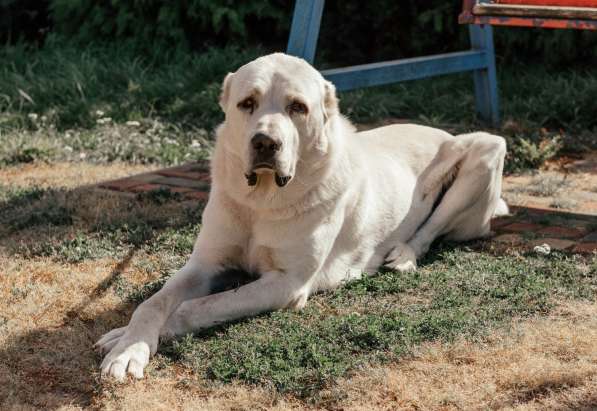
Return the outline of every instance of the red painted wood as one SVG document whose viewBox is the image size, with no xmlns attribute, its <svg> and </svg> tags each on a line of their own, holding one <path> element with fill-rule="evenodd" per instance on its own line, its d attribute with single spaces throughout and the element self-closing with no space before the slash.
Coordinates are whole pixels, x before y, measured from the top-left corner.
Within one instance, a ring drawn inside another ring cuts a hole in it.
<svg viewBox="0 0 597 411">
<path fill-rule="evenodd" d="M 597 21 L 593 20 L 577 20 L 555 19 L 522 18 L 520 17 L 503 17 L 481 16 L 475 16 L 468 20 L 464 20 L 461 22 L 477 24 L 485 24 L 507 26 L 536 27 L 542 28 L 565 29 L 574 29 L 597 30 Z"/>
<path fill-rule="evenodd" d="M 495 0 L 495 3 L 502 4 L 522 5 L 535 6 L 550 6 L 573 7 L 597 7 L 597 0 Z"/>
</svg>

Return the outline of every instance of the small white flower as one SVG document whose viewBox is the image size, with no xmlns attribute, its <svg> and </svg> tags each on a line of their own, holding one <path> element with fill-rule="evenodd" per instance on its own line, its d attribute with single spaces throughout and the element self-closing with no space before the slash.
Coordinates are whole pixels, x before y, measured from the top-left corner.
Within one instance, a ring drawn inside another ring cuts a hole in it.
<svg viewBox="0 0 597 411">
<path fill-rule="evenodd" d="M 545 255 L 549 255 L 551 251 L 549 244 L 545 243 L 544 244 L 535 246 L 534 248 L 534 252 L 535 252 L 538 254 Z"/>
<path fill-rule="evenodd" d="M 73 148 L 67 145 L 67 146 L 64 147 L 64 150 L 69 153 L 71 153 L 73 150 Z"/>
<path fill-rule="evenodd" d="M 96 110 L 95 115 L 98 117 L 103 117 L 105 113 L 101 110 Z"/>
<path fill-rule="evenodd" d="M 79 158 L 82 160 L 84 160 L 87 156 L 88 155 L 84 152 L 82 152 L 79 154 Z"/>
<path fill-rule="evenodd" d="M 140 122 L 136 121 L 127 121 L 126 124 L 127 126 L 132 127 L 139 127 L 141 125 Z"/>
<path fill-rule="evenodd" d="M 103 117 L 96 120 L 96 123 L 101 125 L 106 124 L 111 122 L 113 120 L 109 117 Z"/>
<path fill-rule="evenodd" d="M 28 116 L 29 119 L 34 122 L 38 119 L 38 115 L 35 113 L 29 113 Z"/>
<path fill-rule="evenodd" d="M 41 119 L 42 122 L 46 122 L 47 120 L 47 116 L 43 115 L 42 115 L 40 119 Z"/>
<path fill-rule="evenodd" d="M 193 139 L 191 143 L 191 148 L 201 148 L 201 144 L 196 140 Z"/>
</svg>

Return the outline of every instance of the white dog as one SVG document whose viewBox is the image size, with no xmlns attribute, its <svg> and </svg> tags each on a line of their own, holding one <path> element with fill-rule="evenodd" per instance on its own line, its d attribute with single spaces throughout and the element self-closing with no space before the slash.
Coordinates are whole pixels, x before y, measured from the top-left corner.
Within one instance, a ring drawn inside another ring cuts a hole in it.
<svg viewBox="0 0 597 411">
<path fill-rule="evenodd" d="M 273 54 L 254 60 L 225 77 L 219 102 L 227 118 L 217 131 L 217 140 L 212 162 L 212 184 L 210 196 L 203 215 L 203 225 L 187 264 L 168 281 L 161 290 L 138 307 L 127 326 L 113 330 L 102 337 L 95 345 L 103 352 L 108 352 L 101 366 L 102 373 L 123 380 L 127 373 L 140 379 L 151 355 L 156 352 L 159 337 L 181 335 L 228 321 L 282 308 L 302 308 L 312 293 L 335 288 L 366 273 L 373 274 L 383 264 L 399 271 L 416 269 L 416 259 L 425 253 L 433 240 L 442 235 L 455 240 L 465 240 L 485 236 L 490 232 L 490 217 L 509 211 L 500 196 L 503 163 L 506 150 L 504 139 L 484 132 L 453 136 L 441 130 L 415 125 L 393 125 L 359 133 L 339 112 L 334 86 L 303 60 L 282 54 Z M 219 286 L 228 267 L 258 274 L 257 280 L 232 290 L 222 292 Z"/>
</svg>

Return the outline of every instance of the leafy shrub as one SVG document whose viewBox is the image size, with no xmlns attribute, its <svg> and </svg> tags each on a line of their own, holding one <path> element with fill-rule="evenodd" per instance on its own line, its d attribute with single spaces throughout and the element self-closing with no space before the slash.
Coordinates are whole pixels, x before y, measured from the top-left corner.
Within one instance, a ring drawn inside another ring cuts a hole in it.
<svg viewBox="0 0 597 411">
<path fill-rule="evenodd" d="M 165 49 L 203 50 L 211 46 L 262 44 L 267 49 L 283 50 L 286 46 L 295 1 L 273 0 L 247 1 L 217 0 L 193 0 L 175 1 L 153 0 L 113 0 L 109 1 L 89 0 L 0 0 L 0 41 L 13 42 L 23 39 L 30 41 L 41 38 L 50 31 L 65 35 L 70 39 L 85 45 L 94 42 L 131 40 L 143 49 Z M 463 3 L 459 0 L 431 0 L 423 2 L 415 0 L 372 0 L 365 2 L 354 0 L 327 0 L 318 45 L 318 61 L 334 65 L 349 64 L 430 54 L 464 49 L 470 46 L 466 27 L 456 23 Z M 597 32 L 578 30 L 551 30 L 505 27 L 495 28 L 495 39 L 497 56 L 509 62 L 535 58 L 552 65 L 564 65 L 573 62 L 594 62 L 597 55 Z"/>
<path fill-rule="evenodd" d="M 197 48 L 213 43 L 222 45 L 227 42 L 244 43 L 250 38 L 249 23 L 252 28 L 264 25 L 275 29 L 277 24 L 282 21 L 285 14 L 282 7 L 274 1 L 240 2 L 225 0 L 197 0 L 175 1 L 147 0 L 114 0 L 107 2 L 92 0 L 51 0 L 50 11 L 57 31 L 83 43 L 105 39 L 136 39 L 145 46 L 151 47 L 160 46 L 170 47 Z"/>
<path fill-rule="evenodd" d="M 34 42 L 41 41 L 49 29 L 50 23 L 48 13 L 48 0 L 0 0 L 0 43 L 12 43 L 20 41 Z"/>
</svg>

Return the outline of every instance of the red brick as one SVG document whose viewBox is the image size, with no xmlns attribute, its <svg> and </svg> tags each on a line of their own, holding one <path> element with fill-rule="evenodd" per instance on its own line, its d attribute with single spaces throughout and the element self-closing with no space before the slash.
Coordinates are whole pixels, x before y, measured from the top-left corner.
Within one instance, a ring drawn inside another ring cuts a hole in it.
<svg viewBox="0 0 597 411">
<path fill-rule="evenodd" d="M 193 189 L 199 191 L 206 191 L 210 186 L 206 183 L 195 179 L 191 179 L 176 177 L 170 177 L 158 175 L 149 183 L 171 186 L 176 187 L 185 187 Z"/>
<path fill-rule="evenodd" d="M 572 252 L 579 253 L 584 253 L 589 254 L 595 252 L 597 252 L 597 242 L 593 242 L 589 243 L 578 243 L 572 250 Z"/>
<path fill-rule="evenodd" d="M 204 174 L 199 172 L 194 172 L 176 169 L 167 169 L 163 170 L 160 170 L 155 173 L 163 176 L 172 177 L 178 177 L 187 179 L 198 180 L 202 179 Z"/>
<path fill-rule="evenodd" d="M 126 178 L 124 179 L 116 180 L 100 183 L 99 186 L 105 188 L 112 190 L 121 191 L 127 191 L 136 186 L 142 185 L 144 182 Z"/>
<path fill-rule="evenodd" d="M 584 239 L 580 240 L 583 242 L 597 242 L 597 231 L 593 232 L 582 238 Z"/>
<path fill-rule="evenodd" d="M 518 232 L 532 232 L 540 230 L 543 226 L 536 224 L 529 223 L 523 222 L 518 222 L 502 227 L 500 231 Z"/>
<path fill-rule="evenodd" d="M 579 238 L 583 236 L 586 232 L 584 230 L 576 228 L 568 227 L 550 226 L 539 230 L 538 234 L 546 235 L 551 237 L 564 238 Z"/>
<path fill-rule="evenodd" d="M 202 160 L 195 163 L 191 163 L 176 167 L 174 168 L 186 171 L 197 172 L 209 172 L 210 166 L 210 164 L 208 160 Z"/>
<path fill-rule="evenodd" d="M 504 244 L 518 244 L 524 241 L 521 235 L 517 234 L 502 234 L 500 235 L 495 237 L 491 239 L 491 241 Z"/>
<path fill-rule="evenodd" d="M 171 192 L 177 193 L 181 193 L 181 194 L 194 191 L 193 189 L 185 187 L 167 187 L 169 188 Z"/>
<path fill-rule="evenodd" d="M 496 218 L 491 220 L 491 228 L 492 230 L 496 230 L 507 225 L 512 223 L 512 218 L 504 217 L 506 218 Z"/>
<path fill-rule="evenodd" d="M 511 213 L 516 214 L 523 212 L 538 215 L 542 215 L 547 213 L 551 213 L 555 210 L 548 208 L 535 204 L 530 205 L 532 206 L 509 206 L 510 210 Z"/>
<path fill-rule="evenodd" d="M 209 197 L 209 193 L 202 191 L 192 191 L 190 192 L 184 193 L 184 196 L 189 199 L 207 201 L 208 197 Z"/>
<path fill-rule="evenodd" d="M 158 184 L 144 184 L 137 186 L 133 187 L 130 191 L 137 193 L 140 193 L 147 192 L 159 189 L 168 188 Z"/>
<path fill-rule="evenodd" d="M 529 243 L 529 247 L 533 248 L 540 245 L 547 244 L 549 245 L 551 249 L 564 250 L 568 249 L 576 244 L 574 241 L 557 238 L 543 238 L 541 239 L 536 239 L 530 242 Z"/>
<path fill-rule="evenodd" d="M 198 179 L 201 181 L 208 182 L 208 183 L 211 182 L 211 175 L 207 172 L 203 172 L 205 173 L 200 173 L 200 175 Z"/>
</svg>

